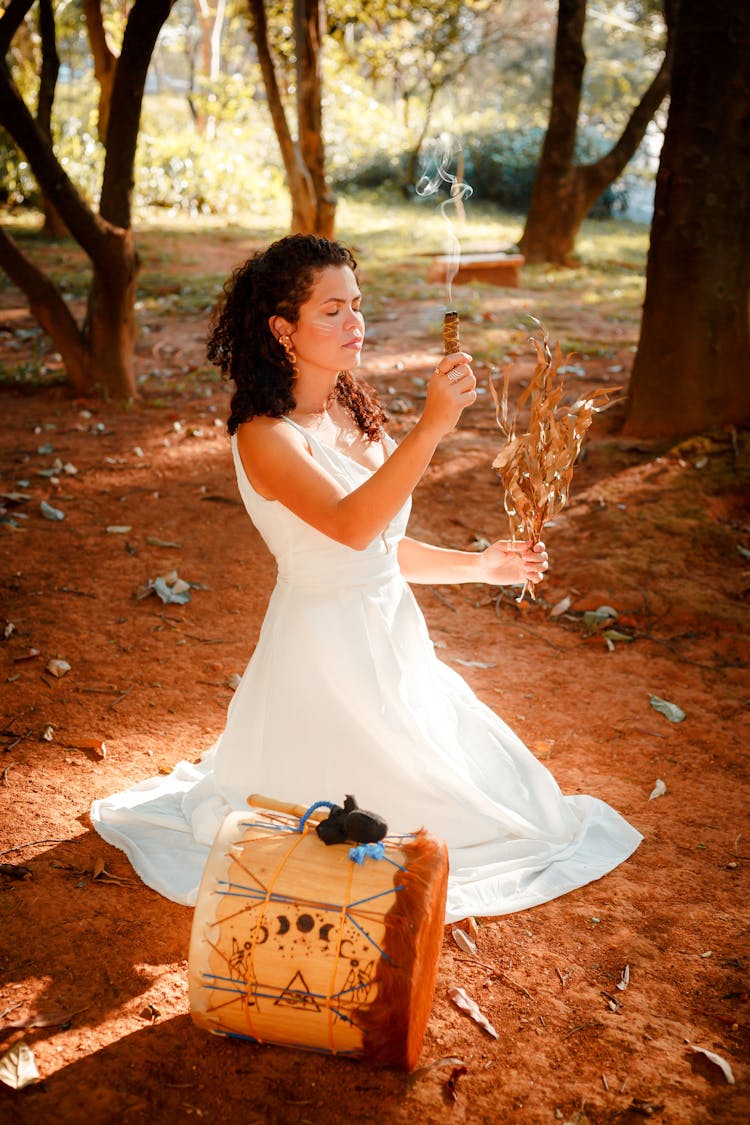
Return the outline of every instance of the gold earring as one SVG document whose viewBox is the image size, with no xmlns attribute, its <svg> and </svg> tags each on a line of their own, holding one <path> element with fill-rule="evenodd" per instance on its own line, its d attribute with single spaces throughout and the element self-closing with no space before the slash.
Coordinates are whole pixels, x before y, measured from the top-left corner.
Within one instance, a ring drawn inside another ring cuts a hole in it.
<svg viewBox="0 0 750 1125">
<path fill-rule="evenodd" d="M 293 370 L 295 379 L 298 375 L 297 360 L 291 337 L 287 334 L 279 336 L 279 342 L 284 350 Z"/>
</svg>

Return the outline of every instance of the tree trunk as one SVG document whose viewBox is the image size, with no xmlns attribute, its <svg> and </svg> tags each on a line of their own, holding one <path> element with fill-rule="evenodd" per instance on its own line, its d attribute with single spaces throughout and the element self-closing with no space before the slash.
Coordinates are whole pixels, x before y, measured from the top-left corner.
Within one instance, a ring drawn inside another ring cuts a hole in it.
<svg viewBox="0 0 750 1125">
<path fill-rule="evenodd" d="M 94 278 L 89 291 L 83 337 L 91 362 L 91 370 L 95 384 L 98 373 L 107 372 L 106 383 L 93 389 L 103 390 L 114 398 L 127 399 L 136 395 L 134 356 L 137 332 L 135 313 L 136 284 L 140 263 L 134 244 L 133 231 L 111 229 L 106 253 L 102 254 L 94 265 Z"/>
<path fill-rule="evenodd" d="M 745 4 L 705 5 L 704 0 L 682 0 L 677 23 L 671 105 L 657 180 L 641 335 L 632 373 L 626 431 L 643 435 L 679 436 L 727 424 L 750 425 L 750 113 L 750 8 Z"/>
<path fill-rule="evenodd" d="M 99 87 L 98 128 L 99 140 L 104 142 L 107 134 L 115 69 L 117 60 L 108 43 L 102 16 L 100 0 L 82 0 L 90 48 L 94 62 L 94 71 Z"/>
<path fill-rule="evenodd" d="M 51 125 L 52 111 L 59 69 L 59 58 L 57 50 L 54 17 L 51 0 L 39 0 L 38 26 L 41 45 L 41 65 L 36 118 L 38 126 L 51 144 Z M 43 237 L 52 239 L 65 238 L 68 234 L 68 229 L 51 201 L 43 194 L 43 205 L 44 221 L 42 231 Z"/>
<path fill-rule="evenodd" d="M 80 329 L 56 286 L 24 254 L 8 233 L 0 230 L 0 265 L 28 298 L 31 310 L 63 356 L 69 381 L 79 394 L 99 389 L 117 398 L 135 397 L 135 286 L 139 263 L 130 226 L 133 171 L 145 77 L 158 34 L 175 0 L 135 0 L 130 10 L 112 88 L 112 100 L 107 129 L 105 166 L 101 194 L 100 214 L 96 214 L 79 193 L 56 158 L 50 139 L 30 114 L 9 71 L 7 61 L 10 43 L 31 4 L 29 0 L 11 0 L 0 23 L 0 121 L 24 154 L 41 188 L 91 261 L 93 277 L 85 323 Z"/>
<path fill-rule="evenodd" d="M 53 341 L 62 358 L 70 385 L 78 393 L 84 393 L 90 388 L 90 357 L 78 325 L 56 287 L 22 252 L 10 235 L 0 226 L 0 266 L 27 298 L 30 311 Z"/>
<path fill-rule="evenodd" d="M 618 141 L 601 159 L 588 165 L 574 165 L 574 155 L 583 79 L 586 60 L 583 46 L 586 0 L 560 0 L 552 90 L 552 107 L 524 231 L 519 246 L 527 261 L 566 264 L 574 251 L 576 238 L 584 219 L 600 195 L 622 172 L 640 144 L 650 121 L 669 90 L 672 62 L 671 39 L 668 34 L 667 48 L 659 70 L 631 115 Z M 671 2 L 665 8 L 669 28 Z"/>
<path fill-rule="evenodd" d="M 297 60 L 297 104 L 300 152 L 304 164 L 310 174 L 315 203 L 315 219 L 313 232 L 324 238 L 332 239 L 334 232 L 336 202 L 329 189 L 326 177 L 322 114 L 322 43 L 324 3 L 320 0 L 294 0 L 295 40 Z"/>
<path fill-rule="evenodd" d="M 200 73 L 205 80 L 212 84 L 218 82 L 221 75 L 221 41 L 226 11 L 226 0 L 217 0 L 214 11 L 207 0 L 194 0 L 200 35 Z M 202 110 L 196 107 L 194 99 L 188 99 L 197 131 L 206 134 L 208 140 L 213 140 L 215 133 L 215 117 L 206 115 Z M 191 91 L 193 90 L 194 60 L 191 60 Z"/>
<path fill-rule="evenodd" d="M 306 86 L 306 97 L 318 97 L 318 110 L 303 103 L 300 89 L 303 79 L 298 77 L 298 106 L 300 138 L 304 132 L 307 154 L 303 150 L 302 143 L 295 142 L 289 128 L 269 43 L 264 0 L 249 0 L 248 6 L 251 19 L 251 31 L 255 44 L 269 108 L 284 165 L 292 206 L 291 233 L 313 233 L 332 238 L 335 201 L 330 197 L 325 180 L 322 131 L 319 132 L 319 149 L 309 132 L 320 119 L 320 84 L 308 86 L 307 63 L 304 79 Z M 298 54 L 309 49 L 298 41 L 296 45 Z M 314 65 L 319 67 L 319 46 Z M 297 0 L 295 0 L 295 27 L 297 22 Z M 314 50 L 314 39 L 310 32 L 311 45 Z M 313 162 L 313 167 L 308 166 L 307 157 Z"/>
<path fill-rule="evenodd" d="M 574 214 L 578 208 L 573 160 L 581 95 L 586 59 L 583 42 L 587 0 L 559 0 L 549 123 L 543 145 L 524 232 L 519 244 L 521 251 L 529 262 L 549 261 L 564 262 L 569 254 L 568 241 L 560 233 L 561 215 Z"/>
</svg>

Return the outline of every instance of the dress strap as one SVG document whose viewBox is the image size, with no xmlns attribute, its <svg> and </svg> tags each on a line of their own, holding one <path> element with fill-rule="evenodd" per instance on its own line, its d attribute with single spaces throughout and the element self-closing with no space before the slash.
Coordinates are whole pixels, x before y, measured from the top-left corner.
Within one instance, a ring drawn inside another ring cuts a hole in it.
<svg viewBox="0 0 750 1125">
<path fill-rule="evenodd" d="M 313 451 L 311 441 L 311 436 L 305 428 L 295 421 L 286 415 L 282 415 L 280 419 L 290 425 L 302 435 L 307 445 L 309 451 L 312 456 Z"/>
</svg>

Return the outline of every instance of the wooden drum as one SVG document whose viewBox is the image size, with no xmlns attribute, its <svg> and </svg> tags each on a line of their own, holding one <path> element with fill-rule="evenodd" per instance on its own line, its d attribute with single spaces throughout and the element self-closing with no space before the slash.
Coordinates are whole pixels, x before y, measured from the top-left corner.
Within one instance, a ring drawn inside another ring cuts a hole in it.
<svg viewBox="0 0 750 1125">
<path fill-rule="evenodd" d="M 229 814 L 217 835 L 201 883 L 192 928 L 189 959 L 189 996 L 193 1021 L 214 1033 L 363 1058 L 411 1070 L 418 1060 L 432 1000 L 443 933 L 448 867 L 446 843 L 422 830 L 412 836 L 386 837 L 383 859 L 368 857 L 360 864 L 350 858 L 351 844 L 324 845 L 308 820 L 300 832 L 300 818 L 262 808 Z"/>
</svg>

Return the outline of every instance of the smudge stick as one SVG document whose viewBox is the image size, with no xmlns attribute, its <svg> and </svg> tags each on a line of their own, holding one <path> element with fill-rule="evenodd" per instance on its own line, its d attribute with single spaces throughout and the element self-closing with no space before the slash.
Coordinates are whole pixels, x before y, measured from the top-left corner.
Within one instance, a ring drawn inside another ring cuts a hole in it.
<svg viewBox="0 0 750 1125">
<path fill-rule="evenodd" d="M 448 355 L 460 351 L 459 322 L 459 313 L 453 309 L 444 313 L 443 324 L 443 332 L 444 354 Z"/>
</svg>

